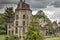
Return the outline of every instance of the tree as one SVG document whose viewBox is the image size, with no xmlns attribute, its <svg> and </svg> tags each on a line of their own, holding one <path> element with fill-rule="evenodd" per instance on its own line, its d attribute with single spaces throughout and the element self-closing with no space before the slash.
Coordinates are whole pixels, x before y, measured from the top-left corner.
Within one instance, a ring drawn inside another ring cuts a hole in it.
<svg viewBox="0 0 60 40">
<path fill-rule="evenodd" d="M 7 27 L 8 23 L 10 26 L 12 24 L 14 19 L 14 15 L 13 8 L 11 7 L 9 8 L 7 8 L 4 13 L 4 18 L 3 16 L 4 20 L 6 29 L 6 34 L 7 32 Z"/>
<path fill-rule="evenodd" d="M 37 14 L 32 17 L 34 18 L 38 18 L 39 19 L 43 17 L 48 24 L 49 27 L 48 28 L 49 35 L 50 34 L 54 33 L 53 32 L 53 25 L 51 21 L 45 14 L 45 13 L 41 10 L 37 12 Z"/>
<path fill-rule="evenodd" d="M 5 11 L 4 16 L 4 20 L 5 18 L 6 23 L 12 23 L 14 19 L 14 14 L 12 6 L 11 8 L 7 8 Z"/>
<path fill-rule="evenodd" d="M 7 40 L 19 40 L 19 37 L 14 35 L 12 36 L 8 36 L 4 39 Z"/>
<path fill-rule="evenodd" d="M 5 23 L 3 16 L 4 18 L 4 14 L 2 12 L 0 15 L 0 35 L 5 34 L 6 34 L 6 21 Z"/>
<path fill-rule="evenodd" d="M 40 29 L 39 24 L 36 20 L 36 18 L 34 19 L 33 20 L 28 28 L 28 32 L 26 34 L 25 40 L 43 40 L 44 38 L 44 36 L 41 30 Z"/>
</svg>

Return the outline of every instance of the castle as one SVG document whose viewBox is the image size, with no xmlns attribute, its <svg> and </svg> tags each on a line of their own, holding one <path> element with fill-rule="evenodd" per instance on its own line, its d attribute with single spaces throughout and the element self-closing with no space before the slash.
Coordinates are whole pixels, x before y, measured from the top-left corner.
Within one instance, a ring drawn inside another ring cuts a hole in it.
<svg viewBox="0 0 60 40">
<path fill-rule="evenodd" d="M 17 8 L 15 9 L 15 13 L 14 22 L 12 24 L 8 23 L 7 28 L 7 35 L 16 35 L 21 39 L 19 40 L 24 40 L 25 34 L 27 32 L 27 28 L 32 20 L 33 16 L 32 18 L 32 10 L 30 8 L 29 4 L 25 3 L 25 0 L 20 0 L 20 2 L 18 4 Z M 49 28 L 48 24 L 43 17 L 39 19 L 38 20 L 38 21 L 42 31 L 44 32 L 44 35 L 49 35 L 48 30 L 48 26 Z M 60 22 L 58 26 L 54 21 L 53 25 L 54 24 L 53 26 L 55 35 L 56 34 L 60 34 L 60 30 L 59 32 L 60 28 Z M 57 29 L 57 30 L 56 31 L 56 29 Z"/>
<path fill-rule="evenodd" d="M 23 34 L 27 32 L 27 28 L 29 25 L 32 19 L 32 10 L 30 8 L 29 4 L 25 3 L 25 0 L 20 0 L 20 2 L 18 4 L 17 8 L 15 9 L 15 13 L 14 22 L 12 24 L 8 24 L 7 27 L 7 35 L 11 35 L 9 34 L 14 35 L 16 35 L 22 40 L 24 39 L 25 34 Z"/>
</svg>

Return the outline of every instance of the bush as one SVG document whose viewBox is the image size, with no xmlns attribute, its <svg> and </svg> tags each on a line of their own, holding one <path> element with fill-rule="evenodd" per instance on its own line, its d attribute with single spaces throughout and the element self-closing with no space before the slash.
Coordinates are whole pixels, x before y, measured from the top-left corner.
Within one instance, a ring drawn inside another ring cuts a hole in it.
<svg viewBox="0 0 60 40">
<path fill-rule="evenodd" d="M 12 36 L 8 36 L 4 39 L 7 40 L 19 40 L 19 37 L 14 35 Z"/>
</svg>

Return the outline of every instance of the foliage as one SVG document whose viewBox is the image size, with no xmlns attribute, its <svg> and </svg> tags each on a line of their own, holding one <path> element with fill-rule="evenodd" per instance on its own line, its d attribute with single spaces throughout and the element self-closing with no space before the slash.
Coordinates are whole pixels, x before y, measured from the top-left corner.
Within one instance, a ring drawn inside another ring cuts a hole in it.
<svg viewBox="0 0 60 40">
<path fill-rule="evenodd" d="M 14 18 L 14 15 L 13 8 L 8 8 L 6 9 L 4 14 L 0 14 L 0 36 L 2 34 L 6 34 L 7 28 L 7 23 L 9 23 L 13 22 Z"/>
<path fill-rule="evenodd" d="M 0 14 L 0 36 L 2 34 L 6 34 L 6 21 L 5 23 L 3 16 L 4 18 L 4 14 Z"/>
<path fill-rule="evenodd" d="M 36 20 L 34 18 L 30 25 L 28 28 L 28 33 L 27 31 L 25 40 L 44 40 L 44 36 L 42 32 L 39 27 L 39 23 L 33 20 Z"/>
<path fill-rule="evenodd" d="M 5 40 L 19 40 L 19 37 L 14 35 L 12 36 L 7 36 Z"/>
<path fill-rule="evenodd" d="M 11 8 L 7 8 L 5 11 L 4 16 L 4 18 L 7 23 L 12 23 L 14 19 L 14 14 L 12 6 Z"/>
<path fill-rule="evenodd" d="M 40 10 L 40 12 L 39 10 L 37 14 L 32 17 L 34 18 L 38 18 L 39 19 L 43 17 L 46 21 L 48 23 L 49 29 L 49 33 L 52 34 L 53 30 L 53 25 L 49 18 L 48 18 L 42 10 Z"/>
</svg>

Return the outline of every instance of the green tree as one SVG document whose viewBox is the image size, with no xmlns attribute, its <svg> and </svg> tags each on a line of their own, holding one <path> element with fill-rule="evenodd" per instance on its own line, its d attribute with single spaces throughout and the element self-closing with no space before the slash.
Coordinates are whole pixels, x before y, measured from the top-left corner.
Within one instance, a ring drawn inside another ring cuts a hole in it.
<svg viewBox="0 0 60 40">
<path fill-rule="evenodd" d="M 2 12 L 0 15 L 0 35 L 5 34 L 6 34 L 6 21 L 5 23 L 3 16 L 4 18 L 4 14 Z"/>
<path fill-rule="evenodd" d="M 5 11 L 4 16 L 4 20 L 5 18 L 6 23 L 12 23 L 14 19 L 14 14 L 12 6 L 11 8 L 7 8 Z"/>
<path fill-rule="evenodd" d="M 48 24 L 49 28 L 48 26 L 49 31 L 48 29 L 50 35 L 51 34 L 53 33 L 53 25 L 51 21 L 45 14 L 41 9 L 40 11 L 38 11 L 36 15 L 33 15 L 33 18 L 38 18 L 39 19 L 43 17 Z"/>
<path fill-rule="evenodd" d="M 37 19 L 33 19 L 33 20 L 28 28 L 28 33 L 27 31 L 25 40 L 44 40 L 44 36 L 41 30 L 40 31 L 39 23 L 35 20 Z"/>
<path fill-rule="evenodd" d="M 7 7 L 4 13 L 4 18 L 3 16 L 6 26 L 5 24 L 6 27 L 6 29 L 8 24 L 11 25 L 13 24 L 14 18 L 14 14 L 15 14 L 12 7 L 8 8 Z M 7 34 L 7 29 L 6 32 Z"/>
<path fill-rule="evenodd" d="M 14 35 L 12 36 L 8 36 L 4 39 L 7 40 L 19 40 L 19 37 Z"/>
</svg>

